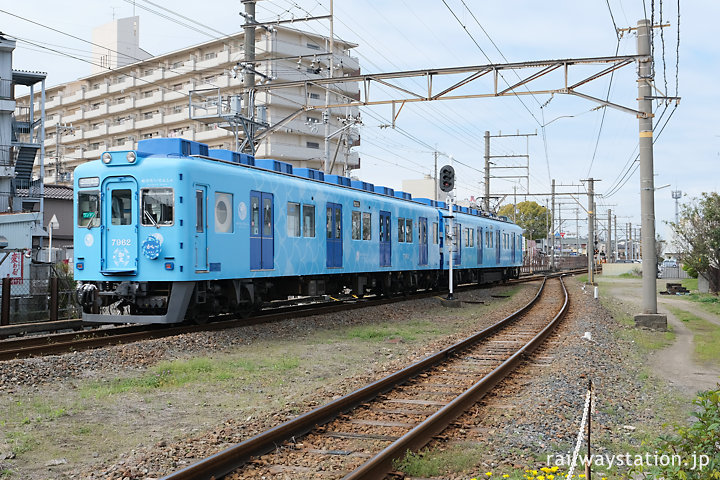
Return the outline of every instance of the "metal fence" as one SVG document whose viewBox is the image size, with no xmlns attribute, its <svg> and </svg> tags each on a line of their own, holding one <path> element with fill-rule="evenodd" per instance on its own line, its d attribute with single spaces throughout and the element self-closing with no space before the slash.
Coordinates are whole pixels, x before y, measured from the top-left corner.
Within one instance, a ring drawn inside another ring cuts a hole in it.
<svg viewBox="0 0 720 480">
<path fill-rule="evenodd" d="M 687 272 L 678 266 L 676 267 L 661 267 L 658 277 L 665 279 L 685 279 L 690 278 Z"/>
<path fill-rule="evenodd" d="M 45 321 L 56 319 L 78 318 L 81 314 L 81 310 L 75 299 L 75 282 L 70 277 L 52 268 L 50 274 L 45 278 L 22 278 L 4 279 L 0 284 L 0 297 L 3 303 L 3 311 L 0 323 L 14 324 Z M 53 295 L 52 286 L 57 284 L 57 295 Z"/>
</svg>

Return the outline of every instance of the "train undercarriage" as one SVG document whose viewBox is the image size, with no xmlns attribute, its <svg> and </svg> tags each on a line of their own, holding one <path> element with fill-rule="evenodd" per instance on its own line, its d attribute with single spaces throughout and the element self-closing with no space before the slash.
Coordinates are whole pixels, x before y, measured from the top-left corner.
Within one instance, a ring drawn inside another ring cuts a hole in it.
<svg viewBox="0 0 720 480">
<path fill-rule="evenodd" d="M 325 296 L 357 296 L 373 295 L 389 297 L 397 295 L 405 295 L 418 290 L 431 290 L 446 287 L 448 278 L 447 272 L 442 270 L 422 270 L 424 271 L 392 272 L 265 278 L 211 280 L 191 282 L 143 282 L 121 281 L 85 282 L 77 286 L 77 301 L 83 307 L 83 321 L 102 323 L 175 323 L 188 322 L 205 323 L 215 316 L 225 314 L 248 316 L 260 310 L 264 305 L 274 301 L 286 301 L 290 298 L 309 298 Z M 490 269 L 462 269 L 454 271 L 454 284 L 482 284 L 499 283 L 519 276 L 519 267 Z"/>
</svg>

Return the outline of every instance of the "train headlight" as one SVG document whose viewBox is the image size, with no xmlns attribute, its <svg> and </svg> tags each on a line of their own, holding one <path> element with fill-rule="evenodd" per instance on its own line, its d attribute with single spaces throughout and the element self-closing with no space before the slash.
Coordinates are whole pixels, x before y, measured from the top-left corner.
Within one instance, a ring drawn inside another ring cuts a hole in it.
<svg viewBox="0 0 720 480">
<path fill-rule="evenodd" d="M 112 159 L 112 155 L 108 152 L 104 152 L 106 153 L 103 153 L 101 158 L 103 162 L 103 163 L 108 164 L 110 163 Z"/>
<path fill-rule="evenodd" d="M 132 164 L 133 163 L 136 161 L 137 157 L 135 152 L 133 151 L 131 151 L 127 153 L 126 158 L 128 162 Z"/>
</svg>

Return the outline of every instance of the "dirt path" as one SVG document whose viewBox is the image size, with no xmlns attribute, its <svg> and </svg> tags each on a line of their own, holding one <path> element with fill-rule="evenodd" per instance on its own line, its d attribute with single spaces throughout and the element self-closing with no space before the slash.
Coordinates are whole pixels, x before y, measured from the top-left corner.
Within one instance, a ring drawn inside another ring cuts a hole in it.
<svg viewBox="0 0 720 480">
<path fill-rule="evenodd" d="M 676 337 L 674 342 L 671 346 L 653 353 L 650 357 L 650 362 L 653 369 L 658 375 L 679 388 L 697 391 L 712 388 L 716 386 L 720 377 L 720 367 L 713 365 L 698 364 L 693 359 L 694 348 L 693 339 L 693 334 L 685 324 L 674 316 L 666 307 L 671 304 L 684 309 L 698 316 L 719 325 L 720 321 L 712 315 L 688 304 L 688 302 L 670 297 L 659 297 L 658 304 L 658 312 L 668 315 L 668 324 L 672 326 Z M 599 281 L 608 285 L 610 294 L 628 306 L 628 313 L 639 312 L 641 307 L 642 289 L 641 280 L 629 279 L 614 277 L 600 277 Z M 659 289 L 665 286 L 659 284 Z"/>
<path fill-rule="evenodd" d="M 714 324 L 720 326 L 720 316 L 715 315 L 700 308 L 690 301 L 678 296 L 661 296 L 658 297 L 658 303 L 662 305 L 672 306 L 689 312 L 698 317 Z"/>
</svg>

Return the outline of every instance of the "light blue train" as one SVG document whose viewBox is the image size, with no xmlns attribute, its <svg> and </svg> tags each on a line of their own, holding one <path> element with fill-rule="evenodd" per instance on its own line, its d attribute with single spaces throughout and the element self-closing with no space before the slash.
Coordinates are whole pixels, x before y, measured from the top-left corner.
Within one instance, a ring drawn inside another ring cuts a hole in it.
<svg viewBox="0 0 720 480">
<path fill-rule="evenodd" d="M 116 323 L 174 323 L 186 320 L 204 321 L 216 313 L 248 314 L 265 302 L 293 296 L 391 294 L 438 287 L 447 281 L 448 259 L 444 251 L 449 211 L 443 202 L 413 198 L 406 193 L 309 169 L 294 168 L 285 162 L 258 159 L 227 150 L 208 150 L 207 145 L 182 139 L 160 139 L 141 140 L 136 151 L 104 152 L 100 160 L 80 165 L 75 171 L 74 277 L 78 282 L 77 293 L 85 321 Z M 454 262 L 455 282 L 497 282 L 518 276 L 522 258 L 522 230 L 517 225 L 472 209 L 454 207 L 456 251 Z"/>
</svg>

